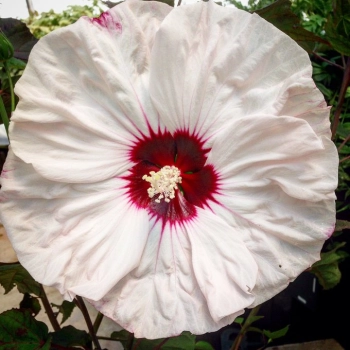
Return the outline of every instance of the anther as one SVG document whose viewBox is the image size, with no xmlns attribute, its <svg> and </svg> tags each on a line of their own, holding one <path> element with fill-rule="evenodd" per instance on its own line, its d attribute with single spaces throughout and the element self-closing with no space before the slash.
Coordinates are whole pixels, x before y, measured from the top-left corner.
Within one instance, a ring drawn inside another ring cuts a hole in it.
<svg viewBox="0 0 350 350">
<path fill-rule="evenodd" d="M 150 198 L 152 198 L 157 195 L 159 196 L 155 200 L 155 202 L 160 203 L 162 199 L 166 202 L 169 203 L 171 199 L 175 199 L 175 190 L 178 189 L 177 183 L 181 183 L 182 179 L 180 175 L 181 174 L 178 168 L 174 166 L 165 166 L 157 172 L 151 171 L 150 176 L 146 175 L 143 176 L 142 179 L 150 183 L 151 187 L 147 191 Z"/>
</svg>

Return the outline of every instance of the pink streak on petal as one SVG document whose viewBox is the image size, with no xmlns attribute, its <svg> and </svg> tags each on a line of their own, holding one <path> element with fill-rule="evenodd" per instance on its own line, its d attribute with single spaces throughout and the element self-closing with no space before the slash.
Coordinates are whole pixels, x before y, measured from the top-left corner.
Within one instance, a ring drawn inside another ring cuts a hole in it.
<svg viewBox="0 0 350 350">
<path fill-rule="evenodd" d="M 326 231 L 326 234 L 327 238 L 330 238 L 334 232 L 335 228 L 335 225 L 336 224 L 332 225 L 332 227 Z"/>
<path fill-rule="evenodd" d="M 91 22 L 109 30 L 110 31 L 117 31 L 118 33 L 122 33 L 122 24 L 114 18 L 113 17 L 109 11 L 107 11 L 102 13 L 99 17 L 93 18 L 90 19 Z"/>
</svg>

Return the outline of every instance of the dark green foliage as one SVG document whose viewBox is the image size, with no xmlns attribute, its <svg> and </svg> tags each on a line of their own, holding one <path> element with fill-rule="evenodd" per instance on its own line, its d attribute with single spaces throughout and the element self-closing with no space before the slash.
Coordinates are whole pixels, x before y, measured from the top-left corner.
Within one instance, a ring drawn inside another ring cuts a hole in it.
<svg viewBox="0 0 350 350">
<path fill-rule="evenodd" d="M 339 263 L 349 256 L 344 250 L 340 249 L 344 247 L 346 243 L 337 243 L 329 248 L 333 248 L 321 254 L 321 260 L 313 264 L 311 271 L 313 273 L 317 276 L 318 280 L 322 286 L 325 290 L 330 289 L 336 286 L 340 282 L 341 276 L 341 272 L 339 268 Z"/>
<path fill-rule="evenodd" d="M 10 264 L 6 264 L 0 263 L 0 283 L 5 290 L 5 294 L 12 290 L 16 285 L 19 292 L 24 293 L 34 294 L 40 297 L 42 292 L 41 285 L 33 279 L 31 275 L 25 270 L 23 266 L 18 263 Z"/>
<path fill-rule="evenodd" d="M 10 59 L 12 58 L 14 53 L 14 49 L 13 46 L 4 33 L 3 33 L 0 28 L 0 62 L 5 60 L 5 61 Z"/>
<path fill-rule="evenodd" d="M 214 350 L 214 349 L 210 343 L 204 341 L 200 341 L 195 344 L 195 350 Z"/>
<path fill-rule="evenodd" d="M 275 331 L 272 332 L 267 330 L 263 330 L 263 334 L 268 338 L 268 343 L 272 342 L 275 338 L 276 339 L 280 338 L 286 335 L 289 329 L 289 325 L 279 330 Z"/>
<path fill-rule="evenodd" d="M 350 2 L 347 0 L 336 0 L 333 7 L 332 11 L 328 15 L 325 27 L 326 36 L 331 43 L 334 49 L 340 53 L 344 55 L 350 56 Z"/>
<path fill-rule="evenodd" d="M 234 4 L 237 7 L 244 10 L 253 12 L 254 11 L 264 8 L 274 3 L 276 1 L 274 0 L 248 0 L 248 5 L 246 6 L 242 5 L 240 1 L 238 0 L 230 0 L 230 3 Z"/>
<path fill-rule="evenodd" d="M 150 350 L 154 349 L 155 350 L 213 350 L 213 347 L 208 342 L 202 341 L 196 342 L 196 336 L 188 332 L 184 332 L 179 336 L 170 338 L 156 339 L 152 340 L 144 339 L 138 339 L 133 337 L 133 334 L 125 330 L 117 332 L 113 332 L 110 338 L 120 341 L 125 349 Z"/>
<path fill-rule="evenodd" d="M 311 32 L 304 29 L 300 22 L 299 18 L 292 12 L 291 8 L 291 4 L 290 0 L 279 0 L 268 6 L 259 10 L 254 11 L 268 21 L 295 40 L 300 46 L 310 53 L 314 51 L 317 43 L 329 44 L 328 42 L 320 37 Z"/>
<path fill-rule="evenodd" d="M 324 28 L 327 21 L 327 17 L 332 11 L 332 0 L 293 0 L 292 5 L 292 9 L 295 14 L 299 17 L 304 28 L 316 34 L 321 36 L 325 36 L 325 32 Z"/>
<path fill-rule="evenodd" d="M 51 341 L 46 324 L 42 322 L 36 321 L 29 310 L 21 310 L 13 309 L 0 314 L 0 350 L 50 350 L 50 345 Z"/>
<path fill-rule="evenodd" d="M 33 47 L 37 41 L 30 32 L 25 23 L 24 23 L 19 20 L 11 18 L 0 18 L 0 27 L 1 29 L 13 46 L 14 50 L 14 57 L 21 60 L 27 60 L 30 52 Z"/>
<path fill-rule="evenodd" d="M 133 343 L 134 339 L 134 338 L 133 334 L 125 330 L 120 330 L 122 331 L 114 332 L 111 334 L 111 338 L 117 340 L 121 342 L 124 348 L 129 349 L 130 349 Z"/>
<path fill-rule="evenodd" d="M 31 311 L 32 315 L 35 316 L 40 312 L 41 308 L 41 306 L 37 297 L 34 297 L 27 293 L 26 292 L 23 296 L 23 298 L 20 304 L 20 309 L 29 309 L 27 310 Z"/>
<path fill-rule="evenodd" d="M 56 332 L 50 333 L 50 335 L 52 338 L 52 342 L 53 344 L 51 350 L 66 348 L 75 346 L 84 347 L 91 347 L 91 339 L 89 335 L 86 331 L 79 330 L 74 327 L 70 325 L 62 328 L 62 329 Z"/>
<path fill-rule="evenodd" d="M 58 309 L 59 313 L 63 314 L 62 315 L 62 317 L 61 324 L 62 324 L 70 317 L 76 305 L 74 302 L 71 302 L 64 300 L 61 305 L 53 304 L 51 305 L 54 307 Z"/>
<path fill-rule="evenodd" d="M 339 232 L 345 229 L 350 229 L 350 221 L 342 220 L 337 220 L 335 230 L 335 232 Z"/>
</svg>

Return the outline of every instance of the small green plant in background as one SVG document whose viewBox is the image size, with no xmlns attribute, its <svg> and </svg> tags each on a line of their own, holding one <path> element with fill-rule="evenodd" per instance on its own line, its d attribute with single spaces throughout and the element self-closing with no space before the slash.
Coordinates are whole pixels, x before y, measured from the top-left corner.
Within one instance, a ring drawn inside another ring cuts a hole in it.
<svg viewBox="0 0 350 350">
<path fill-rule="evenodd" d="M 82 16 L 95 17 L 102 13 L 106 7 L 98 0 L 91 0 L 91 4 L 82 6 L 78 5 L 72 5 L 67 7 L 67 9 L 60 13 L 55 13 L 52 9 L 48 12 L 44 12 L 40 14 L 36 13 L 24 21 L 27 25 L 30 30 L 36 38 L 40 38 L 56 29 L 66 26 L 75 22 Z"/>
</svg>

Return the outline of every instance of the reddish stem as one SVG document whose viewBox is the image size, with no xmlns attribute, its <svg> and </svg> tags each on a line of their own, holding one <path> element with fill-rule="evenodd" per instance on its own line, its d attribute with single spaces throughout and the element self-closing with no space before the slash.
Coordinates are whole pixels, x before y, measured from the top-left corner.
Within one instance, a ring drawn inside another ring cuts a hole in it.
<svg viewBox="0 0 350 350">
<path fill-rule="evenodd" d="M 42 285 L 41 286 L 41 293 L 40 298 L 42 302 L 47 315 L 52 326 L 54 330 L 54 331 L 58 331 L 61 329 L 59 324 L 53 311 L 49 301 L 47 297 L 46 293 Z"/>
<path fill-rule="evenodd" d="M 163 345 L 170 339 L 168 338 L 165 339 L 154 348 L 154 350 L 160 350 Z"/>
<path fill-rule="evenodd" d="M 350 140 L 350 133 L 345 139 L 339 146 L 338 149 L 338 153 L 344 145 Z"/>
<path fill-rule="evenodd" d="M 328 63 L 328 64 L 341 69 L 342 70 L 344 70 L 346 65 L 342 66 L 331 61 L 319 55 L 315 52 L 312 52 L 313 55 L 319 59 L 327 63 Z"/>
<path fill-rule="evenodd" d="M 76 296 L 74 300 L 74 301 L 81 311 L 82 313 L 88 328 L 93 343 L 96 349 L 97 350 L 101 350 L 101 347 L 98 340 L 92 323 L 87 309 L 82 297 L 78 296 Z"/>
<path fill-rule="evenodd" d="M 339 163 L 341 163 L 345 161 L 350 159 L 350 155 L 340 160 Z"/>
<path fill-rule="evenodd" d="M 335 111 L 334 116 L 332 128 L 332 139 L 334 139 L 336 135 L 337 130 L 340 120 L 341 113 L 345 98 L 346 91 L 348 87 L 350 84 L 350 57 L 348 57 L 346 67 L 344 73 L 341 87 L 339 97 L 338 103 Z"/>
</svg>

